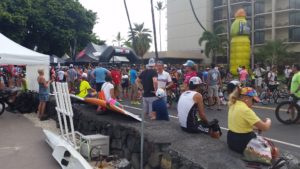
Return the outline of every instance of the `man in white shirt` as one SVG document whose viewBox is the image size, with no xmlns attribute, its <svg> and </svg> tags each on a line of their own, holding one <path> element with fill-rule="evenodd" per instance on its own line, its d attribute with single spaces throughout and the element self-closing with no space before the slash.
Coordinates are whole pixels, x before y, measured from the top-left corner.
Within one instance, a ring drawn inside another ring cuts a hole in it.
<svg viewBox="0 0 300 169">
<path fill-rule="evenodd" d="M 164 63 L 161 61 L 157 61 L 156 68 L 157 66 L 158 79 L 157 77 L 158 83 L 158 88 L 160 88 L 166 91 L 166 90 L 170 88 L 173 84 L 170 74 L 168 72 L 164 71 Z M 165 99 L 167 102 L 166 96 Z"/>
<path fill-rule="evenodd" d="M 284 71 L 284 72 L 286 83 L 288 83 L 291 78 L 290 75 L 292 72 L 292 70 L 289 65 L 286 65 Z"/>
<path fill-rule="evenodd" d="M 266 70 L 265 70 L 262 68 L 261 68 L 259 64 L 256 64 L 255 70 L 253 72 L 255 76 L 255 87 L 258 92 L 261 93 L 263 77 L 262 77 Z"/>
<path fill-rule="evenodd" d="M 65 73 L 62 69 L 60 69 L 57 74 L 58 74 L 58 80 L 59 82 L 63 82 L 64 81 L 64 77 Z"/>
</svg>

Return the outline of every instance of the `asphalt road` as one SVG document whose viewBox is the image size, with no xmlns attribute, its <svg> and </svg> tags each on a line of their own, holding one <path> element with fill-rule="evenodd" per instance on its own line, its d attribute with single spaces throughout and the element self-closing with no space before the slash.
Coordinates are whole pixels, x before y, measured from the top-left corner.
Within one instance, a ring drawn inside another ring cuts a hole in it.
<svg viewBox="0 0 300 169">
<path fill-rule="evenodd" d="M 275 113 L 275 105 L 271 105 L 265 106 L 258 104 L 256 104 L 254 110 L 261 119 L 268 117 L 272 120 L 272 126 L 270 130 L 261 134 L 264 136 L 270 138 L 274 141 L 276 146 L 280 147 L 281 152 L 289 152 L 296 156 L 300 160 L 300 124 L 289 125 L 285 125 L 276 120 Z M 227 106 L 222 106 L 222 111 L 210 110 L 205 109 L 206 114 L 208 119 L 211 120 L 215 118 L 219 120 L 220 125 L 224 131 L 224 135 L 221 138 L 221 140 L 226 141 L 227 117 L 228 113 Z M 177 116 L 176 105 L 173 105 L 169 110 L 170 117 L 171 123 L 175 123 L 179 124 Z M 123 103 L 129 111 L 136 114 L 140 114 L 142 106 L 132 106 L 129 102 L 125 101 Z"/>
<path fill-rule="evenodd" d="M 59 169 L 60 167 L 57 163 L 52 156 L 52 150 L 47 144 L 44 139 L 45 137 L 43 133 L 41 128 L 35 127 L 33 123 L 20 114 L 13 114 L 8 112 L 4 112 L 4 114 L 0 116 L 0 159 L 1 169 Z"/>
</svg>

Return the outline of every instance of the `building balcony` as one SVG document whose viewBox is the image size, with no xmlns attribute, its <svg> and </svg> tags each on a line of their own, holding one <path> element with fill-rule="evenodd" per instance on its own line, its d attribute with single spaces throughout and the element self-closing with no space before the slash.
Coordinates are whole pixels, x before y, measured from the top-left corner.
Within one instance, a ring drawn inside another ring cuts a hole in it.
<svg viewBox="0 0 300 169">
<path fill-rule="evenodd" d="M 244 4 L 251 4 L 251 1 L 243 0 L 245 1 L 241 0 L 232 0 L 230 3 L 231 6 L 239 5 Z"/>
<path fill-rule="evenodd" d="M 270 25 L 266 25 L 263 27 L 255 28 L 255 31 L 262 31 L 271 30 L 272 28 L 272 26 Z"/>
<path fill-rule="evenodd" d="M 270 10 L 267 10 L 263 12 L 259 13 L 255 13 L 255 16 L 260 16 L 272 14 L 272 9 L 268 9 Z"/>
<path fill-rule="evenodd" d="M 276 14 L 281 13 L 289 12 L 294 11 L 300 11 L 300 9 L 299 9 L 292 7 L 283 7 L 281 8 L 277 8 L 275 12 Z"/>
</svg>

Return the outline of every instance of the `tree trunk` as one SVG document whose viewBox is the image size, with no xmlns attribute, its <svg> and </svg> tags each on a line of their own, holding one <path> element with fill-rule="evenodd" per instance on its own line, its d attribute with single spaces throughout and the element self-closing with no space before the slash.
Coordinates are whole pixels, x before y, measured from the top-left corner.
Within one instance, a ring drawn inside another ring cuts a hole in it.
<svg viewBox="0 0 300 169">
<path fill-rule="evenodd" d="M 155 54 L 156 59 L 158 59 L 157 45 L 156 34 L 155 18 L 154 13 L 153 0 L 149 1 L 151 2 L 151 11 L 152 17 L 153 31 L 154 40 Z"/>
<path fill-rule="evenodd" d="M 162 51 L 162 47 L 161 36 L 161 11 L 159 11 L 159 29 L 160 43 L 160 51 Z"/>
<path fill-rule="evenodd" d="M 132 47 L 134 51 L 135 48 L 135 41 L 133 29 L 131 23 L 129 14 L 127 6 L 126 0 L 122 1 L 124 2 L 125 9 L 128 21 L 131 33 L 132 37 Z"/>
</svg>

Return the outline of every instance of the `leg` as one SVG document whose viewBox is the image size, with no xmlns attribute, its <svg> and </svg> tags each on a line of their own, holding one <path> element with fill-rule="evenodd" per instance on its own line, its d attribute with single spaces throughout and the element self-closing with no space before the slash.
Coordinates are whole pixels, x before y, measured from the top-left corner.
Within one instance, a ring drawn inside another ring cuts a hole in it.
<svg viewBox="0 0 300 169">
<path fill-rule="evenodd" d="M 148 115 L 149 110 L 148 103 L 148 99 L 147 101 L 148 98 L 143 97 L 143 110 L 146 115 Z"/>
<path fill-rule="evenodd" d="M 213 94 L 217 102 L 217 110 L 220 111 L 221 110 L 220 107 L 220 103 L 219 92 L 218 91 L 219 87 L 217 85 L 216 87 L 215 85 Z"/>
<path fill-rule="evenodd" d="M 41 109 L 40 114 L 40 118 L 44 117 L 45 112 L 46 102 L 41 102 Z"/>
<path fill-rule="evenodd" d="M 213 97 L 213 91 L 212 86 L 208 86 L 208 97 L 209 109 L 211 109 L 210 106 L 211 105 L 213 104 L 213 100 L 212 95 Z"/>
</svg>

